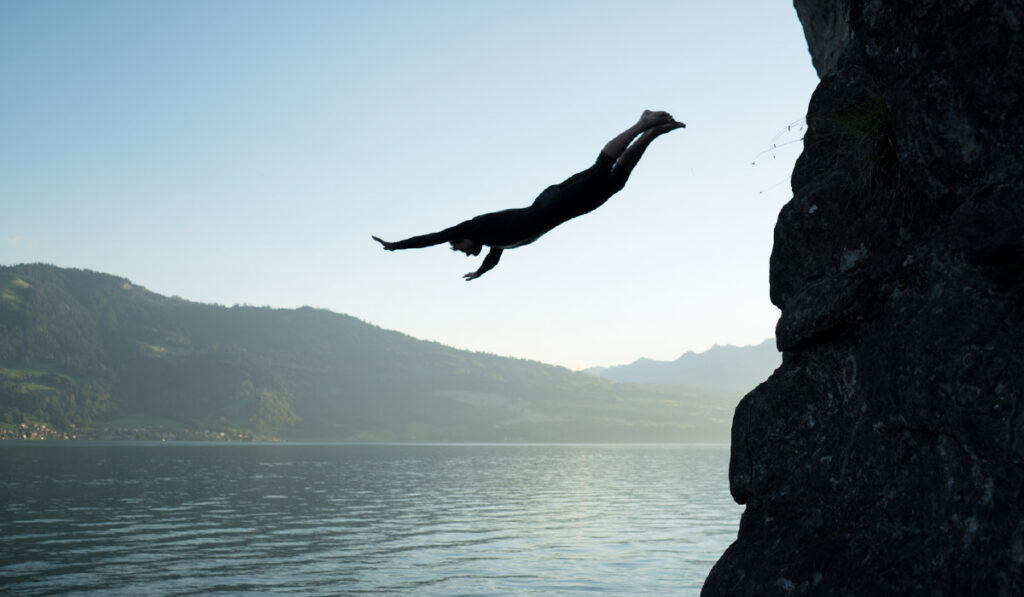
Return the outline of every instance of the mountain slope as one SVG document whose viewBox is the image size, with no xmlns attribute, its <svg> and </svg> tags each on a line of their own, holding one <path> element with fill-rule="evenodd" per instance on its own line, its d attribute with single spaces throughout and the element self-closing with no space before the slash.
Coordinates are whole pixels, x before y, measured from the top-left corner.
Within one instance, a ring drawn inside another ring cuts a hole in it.
<svg viewBox="0 0 1024 597">
<path fill-rule="evenodd" d="M 628 365 L 586 369 L 586 373 L 608 379 L 624 382 L 666 384 L 706 389 L 736 395 L 736 400 L 766 379 L 781 363 L 781 356 L 776 348 L 774 339 L 767 339 L 760 344 L 752 346 L 716 346 L 702 353 L 687 352 L 674 361 L 657 361 L 649 359 L 640 359 Z"/>
<path fill-rule="evenodd" d="M 137 426 L 159 425 L 183 430 L 212 429 L 257 436 L 299 439 L 398 441 L 727 441 L 731 407 L 699 392 L 612 382 L 541 363 L 457 350 L 372 326 L 349 316 L 308 308 L 294 310 L 206 305 L 158 295 L 115 276 L 38 264 L 0 267 L 0 426 L 36 421 L 62 429 L 102 428 L 126 420 Z"/>
</svg>

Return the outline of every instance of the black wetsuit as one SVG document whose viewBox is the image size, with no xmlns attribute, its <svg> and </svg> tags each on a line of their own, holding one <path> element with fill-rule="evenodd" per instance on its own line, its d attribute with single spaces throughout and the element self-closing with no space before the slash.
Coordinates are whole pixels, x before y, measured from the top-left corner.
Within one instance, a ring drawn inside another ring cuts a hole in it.
<svg viewBox="0 0 1024 597">
<path fill-rule="evenodd" d="M 625 185 L 629 173 L 616 165 L 614 159 L 601 152 L 593 165 L 589 168 L 572 176 L 559 184 L 550 186 L 539 195 L 529 207 L 510 209 L 481 215 L 439 232 L 413 237 L 392 244 L 394 249 L 411 249 L 470 239 L 492 248 L 477 273 L 481 274 L 496 265 L 503 249 L 519 247 L 530 243 L 557 226 L 571 219 L 587 213 L 602 205 Z"/>
</svg>

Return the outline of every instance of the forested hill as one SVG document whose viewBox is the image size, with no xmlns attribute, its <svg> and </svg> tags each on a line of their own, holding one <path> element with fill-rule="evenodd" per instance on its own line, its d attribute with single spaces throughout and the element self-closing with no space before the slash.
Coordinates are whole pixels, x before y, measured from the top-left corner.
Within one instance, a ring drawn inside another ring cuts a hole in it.
<svg viewBox="0 0 1024 597">
<path fill-rule="evenodd" d="M 27 424 L 74 431 L 83 436 L 116 436 L 127 431 L 185 437 L 198 432 L 268 438 L 367 441 L 727 441 L 733 403 L 683 389 L 614 382 L 535 362 L 457 350 L 373 326 L 348 316 L 310 308 L 293 310 L 209 305 L 160 296 L 117 276 L 36 264 L 0 267 L 0 425 L 9 430 Z"/>
</svg>

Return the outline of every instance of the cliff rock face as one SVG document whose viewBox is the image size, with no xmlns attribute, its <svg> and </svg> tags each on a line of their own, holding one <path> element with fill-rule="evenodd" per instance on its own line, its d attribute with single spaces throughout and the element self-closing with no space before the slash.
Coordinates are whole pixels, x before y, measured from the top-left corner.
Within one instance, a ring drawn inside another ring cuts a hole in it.
<svg viewBox="0 0 1024 597">
<path fill-rule="evenodd" d="M 784 365 L 740 403 L 733 422 L 730 491 L 745 506 L 738 537 L 707 578 L 703 595 L 1024 595 L 1024 118 L 1024 2 L 1011 0 L 961 0 L 912 2 L 796 0 L 795 4 L 821 81 L 809 104 L 804 151 L 793 173 L 794 198 L 779 213 L 770 268 L 772 300 L 782 311 L 776 334 Z"/>
</svg>

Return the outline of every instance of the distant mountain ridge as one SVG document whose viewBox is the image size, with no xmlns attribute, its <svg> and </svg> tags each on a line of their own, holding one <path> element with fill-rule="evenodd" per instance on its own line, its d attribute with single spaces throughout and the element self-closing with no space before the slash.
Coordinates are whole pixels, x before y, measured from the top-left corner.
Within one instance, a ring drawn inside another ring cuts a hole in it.
<svg viewBox="0 0 1024 597">
<path fill-rule="evenodd" d="M 703 353 L 687 352 L 674 361 L 659 361 L 643 358 L 629 364 L 610 367 L 598 367 L 586 369 L 585 373 L 604 378 L 624 382 L 674 385 L 720 392 L 744 394 L 765 380 L 781 363 L 781 356 L 776 347 L 774 338 L 770 338 L 757 345 L 747 346 L 717 345 Z"/>
<path fill-rule="evenodd" d="M 734 403 L 712 393 L 610 381 L 542 363 L 459 350 L 375 327 L 349 316 L 311 308 L 281 309 L 200 304 L 155 294 L 121 277 L 36 263 L 0 268 L 0 437 L 14 437 L 27 426 L 54 428 L 89 437 L 242 437 L 355 441 L 674 441 L 727 442 Z"/>
</svg>

